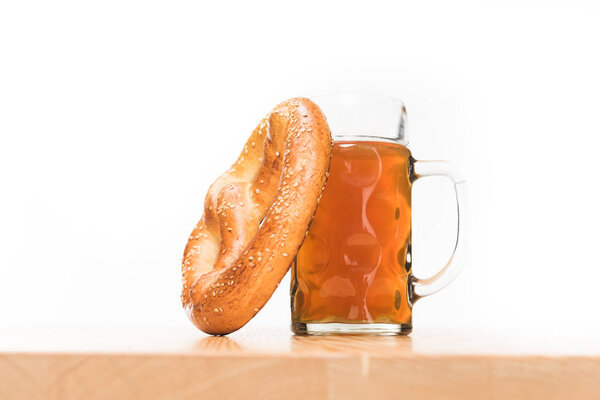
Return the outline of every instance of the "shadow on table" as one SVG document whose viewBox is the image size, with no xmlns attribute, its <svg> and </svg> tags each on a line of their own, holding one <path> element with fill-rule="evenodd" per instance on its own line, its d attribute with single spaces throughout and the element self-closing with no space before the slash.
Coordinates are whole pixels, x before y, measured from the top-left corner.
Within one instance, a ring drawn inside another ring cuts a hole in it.
<svg viewBox="0 0 600 400">
<path fill-rule="evenodd" d="M 293 352 L 312 352 L 316 351 L 323 352 L 358 353 L 362 354 L 366 352 L 373 355 L 381 355 L 388 356 L 401 353 L 412 353 L 413 343 L 411 336 L 385 336 L 363 335 L 328 335 L 326 336 L 293 336 L 291 340 L 291 347 Z"/>
<path fill-rule="evenodd" d="M 274 333 L 269 330 L 262 330 L 258 332 L 242 332 L 227 336 L 207 336 L 195 342 L 194 349 L 203 352 L 254 352 L 283 354 L 288 353 L 330 353 L 363 354 L 368 353 L 375 356 L 389 356 L 413 353 L 413 339 L 409 336 L 344 335 L 304 336 L 297 336 L 287 332 L 284 334 L 280 332 Z"/>
<path fill-rule="evenodd" d="M 227 351 L 239 351 L 243 349 L 243 348 L 239 343 L 232 339 L 228 337 L 224 336 L 208 336 L 198 341 L 195 347 L 197 350 L 208 351 L 216 351 L 220 352 Z"/>
</svg>

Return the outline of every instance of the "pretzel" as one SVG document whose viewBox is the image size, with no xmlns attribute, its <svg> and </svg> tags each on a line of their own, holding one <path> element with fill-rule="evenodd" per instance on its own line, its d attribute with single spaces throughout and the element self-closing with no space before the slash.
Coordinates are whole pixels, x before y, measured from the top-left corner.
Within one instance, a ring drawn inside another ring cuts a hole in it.
<svg viewBox="0 0 600 400">
<path fill-rule="evenodd" d="M 219 335 L 228 334 L 242 327 L 265 305 L 288 270 L 305 237 L 325 185 L 331 156 L 332 141 L 330 131 L 324 116 L 316 104 L 305 98 L 293 98 L 280 104 L 261 121 L 246 143 L 237 161 L 211 185 L 205 199 L 204 214 L 189 237 L 182 264 L 183 289 L 181 298 L 183 306 L 192 322 L 203 332 Z"/>
</svg>

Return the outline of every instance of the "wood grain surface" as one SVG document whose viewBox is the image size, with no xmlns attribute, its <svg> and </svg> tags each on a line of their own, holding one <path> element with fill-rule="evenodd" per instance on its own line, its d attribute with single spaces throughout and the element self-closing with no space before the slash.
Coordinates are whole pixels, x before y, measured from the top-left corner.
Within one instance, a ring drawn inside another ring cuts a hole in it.
<svg viewBox="0 0 600 400">
<path fill-rule="evenodd" d="M 517 333 L 505 334 L 495 331 L 449 331 L 441 329 L 418 330 L 406 337 L 345 336 L 299 337 L 279 328 L 246 329 L 228 337 L 210 337 L 187 327 L 136 327 L 19 327 L 2 329 L 0 336 L 0 399 L 174 399 L 418 399 L 541 399 L 600 398 L 600 342 L 596 334 L 536 333 Z"/>
</svg>

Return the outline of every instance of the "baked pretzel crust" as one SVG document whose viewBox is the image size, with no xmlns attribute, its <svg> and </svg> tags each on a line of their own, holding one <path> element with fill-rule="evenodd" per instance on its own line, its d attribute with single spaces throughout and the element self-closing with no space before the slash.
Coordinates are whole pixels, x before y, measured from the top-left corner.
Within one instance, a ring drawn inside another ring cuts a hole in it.
<svg viewBox="0 0 600 400">
<path fill-rule="evenodd" d="M 244 326 L 266 303 L 289 268 L 305 237 L 325 185 L 331 156 L 332 138 L 325 117 L 316 104 L 305 98 L 294 98 L 281 103 L 262 120 L 252 133 L 236 162 L 211 185 L 205 199 L 204 214 L 189 237 L 182 264 L 183 289 L 181 298 L 183 306 L 192 322 L 201 330 L 210 334 L 228 334 Z"/>
</svg>

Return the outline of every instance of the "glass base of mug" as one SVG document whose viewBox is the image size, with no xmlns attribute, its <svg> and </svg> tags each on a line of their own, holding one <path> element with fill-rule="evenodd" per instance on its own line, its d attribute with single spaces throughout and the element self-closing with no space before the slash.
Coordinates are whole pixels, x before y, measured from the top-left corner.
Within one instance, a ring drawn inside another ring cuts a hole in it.
<svg viewBox="0 0 600 400">
<path fill-rule="evenodd" d="M 376 323 L 314 323 L 292 322 L 291 329 L 294 334 L 299 335 L 409 335 L 412 331 L 412 323 L 400 324 Z"/>
</svg>

